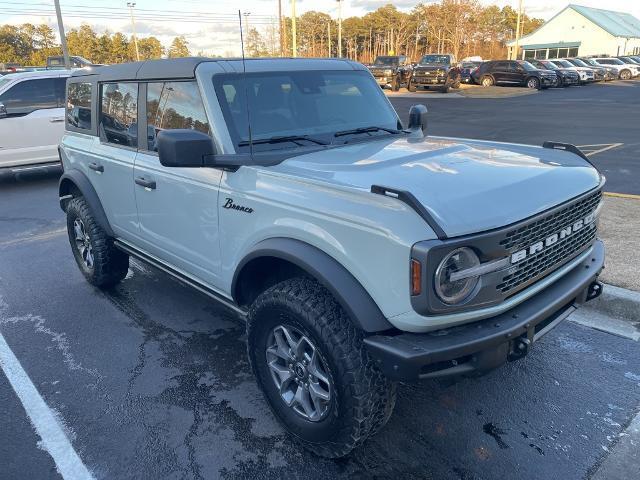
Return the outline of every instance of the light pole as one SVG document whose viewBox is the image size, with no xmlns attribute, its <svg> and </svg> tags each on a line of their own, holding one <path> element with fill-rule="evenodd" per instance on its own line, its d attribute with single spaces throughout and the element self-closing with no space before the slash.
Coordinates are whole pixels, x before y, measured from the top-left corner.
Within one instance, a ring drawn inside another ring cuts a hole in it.
<svg viewBox="0 0 640 480">
<path fill-rule="evenodd" d="M 59 0 L 54 0 L 57 18 L 58 27 L 61 41 L 65 66 L 66 70 L 71 68 L 68 48 L 65 33 L 62 17 L 60 5 Z"/>
<path fill-rule="evenodd" d="M 140 59 L 137 38 L 135 28 L 135 21 L 133 12 L 133 8 L 136 6 L 136 2 L 127 2 L 127 7 L 129 8 L 130 12 L 132 28 L 132 34 L 134 42 L 136 56 L 136 60 L 140 62 Z"/>
<path fill-rule="evenodd" d="M 517 16 L 516 37 L 515 41 L 514 54 L 514 59 L 518 59 L 519 47 L 519 42 L 521 30 L 520 23 L 521 25 L 521 20 L 523 4 L 523 0 L 519 0 L 519 4 Z"/>
<path fill-rule="evenodd" d="M 280 57 L 284 57 L 284 45 L 283 41 L 284 39 L 284 35 L 282 17 L 282 0 L 278 0 L 278 5 L 279 33 L 280 53 Z"/>
<path fill-rule="evenodd" d="M 296 0 L 291 0 L 291 6 L 292 28 L 292 57 L 297 57 L 297 49 L 296 26 Z"/>
<path fill-rule="evenodd" d="M 342 0 L 337 0 L 338 4 L 338 57 L 341 58 L 342 56 L 342 14 L 341 10 Z"/>
</svg>

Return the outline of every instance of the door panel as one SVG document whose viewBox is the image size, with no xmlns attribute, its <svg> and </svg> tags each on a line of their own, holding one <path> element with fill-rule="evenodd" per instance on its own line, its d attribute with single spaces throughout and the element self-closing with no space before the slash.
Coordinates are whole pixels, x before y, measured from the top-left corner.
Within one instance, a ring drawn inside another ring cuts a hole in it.
<svg viewBox="0 0 640 480">
<path fill-rule="evenodd" d="M 141 241 L 145 250 L 215 287 L 220 285 L 219 279 L 220 263 L 217 202 L 219 186 L 222 174 L 221 170 L 209 168 L 169 168 L 161 166 L 157 155 L 150 152 L 138 152 L 134 172 L 135 197 L 137 202 Z"/>
<path fill-rule="evenodd" d="M 37 110 L 23 116 L 8 117 L 0 120 L 0 168 L 12 166 L 34 164 L 58 161 L 57 147 L 64 133 L 64 108 L 53 108 L 44 110 Z"/>
</svg>

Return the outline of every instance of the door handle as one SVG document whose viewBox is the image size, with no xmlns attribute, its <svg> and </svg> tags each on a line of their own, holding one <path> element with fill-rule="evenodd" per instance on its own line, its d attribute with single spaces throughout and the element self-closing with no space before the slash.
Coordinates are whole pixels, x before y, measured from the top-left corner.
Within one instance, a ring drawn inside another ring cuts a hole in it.
<svg viewBox="0 0 640 480">
<path fill-rule="evenodd" d="M 52 118 L 49 120 L 51 124 L 52 123 L 61 123 L 65 121 L 64 117 L 60 117 L 56 118 Z"/>
<path fill-rule="evenodd" d="M 143 177 L 138 177 L 134 179 L 136 184 L 144 187 L 145 189 L 152 190 L 156 189 L 156 182 L 152 180 L 148 180 Z"/>
<path fill-rule="evenodd" d="M 90 169 L 95 171 L 99 173 L 103 173 L 104 171 L 104 167 L 94 162 L 92 164 L 91 162 L 88 166 Z"/>
</svg>

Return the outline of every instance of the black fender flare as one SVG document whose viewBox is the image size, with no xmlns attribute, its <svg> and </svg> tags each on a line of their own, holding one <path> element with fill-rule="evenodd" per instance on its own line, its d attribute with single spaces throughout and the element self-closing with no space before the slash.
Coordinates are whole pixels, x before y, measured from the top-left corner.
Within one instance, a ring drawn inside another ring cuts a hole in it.
<svg viewBox="0 0 640 480">
<path fill-rule="evenodd" d="M 292 263 L 313 277 L 329 290 L 352 320 L 355 326 L 366 332 L 378 332 L 388 330 L 393 328 L 371 296 L 355 277 L 342 265 L 332 257 L 323 251 L 311 245 L 296 239 L 276 237 L 264 240 L 256 244 L 252 250 L 242 259 L 235 271 L 231 289 L 234 299 L 237 299 L 238 280 L 244 266 L 255 259 L 263 257 L 275 257 Z"/>
<path fill-rule="evenodd" d="M 64 172 L 59 181 L 59 193 L 61 210 L 65 211 L 65 204 L 69 195 L 72 195 L 72 186 L 76 188 L 87 202 L 96 221 L 109 237 L 115 237 L 114 233 L 110 225 L 98 195 L 90 181 L 84 173 L 77 169 L 71 169 Z"/>
</svg>

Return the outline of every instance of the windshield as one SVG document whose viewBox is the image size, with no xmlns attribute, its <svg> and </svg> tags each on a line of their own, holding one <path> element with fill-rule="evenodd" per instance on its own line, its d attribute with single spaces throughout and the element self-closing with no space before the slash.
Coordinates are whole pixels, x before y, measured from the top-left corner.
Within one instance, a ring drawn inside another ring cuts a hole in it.
<svg viewBox="0 0 640 480">
<path fill-rule="evenodd" d="M 539 67 L 543 69 L 554 70 L 559 70 L 559 67 L 554 64 L 551 62 L 542 61 L 540 62 L 539 63 Z"/>
<path fill-rule="evenodd" d="M 576 66 L 571 63 L 565 60 L 553 60 L 553 64 L 554 63 L 557 65 L 568 68 L 573 68 Z"/>
<path fill-rule="evenodd" d="M 450 57 L 447 55 L 424 55 L 418 64 L 425 65 L 437 64 L 440 65 L 450 65 Z"/>
<path fill-rule="evenodd" d="M 585 67 L 589 67 L 589 65 L 581 60 L 579 59 L 571 59 L 571 62 L 578 66 Z"/>
<path fill-rule="evenodd" d="M 533 65 L 530 63 L 526 61 L 518 61 L 517 63 L 521 66 L 526 70 L 529 71 L 533 71 L 538 69 Z"/>
<path fill-rule="evenodd" d="M 8 74 L 7 76 L 1 77 L 0 78 L 0 90 L 1 92 L 4 87 L 6 85 L 13 80 L 12 79 Z"/>
<path fill-rule="evenodd" d="M 624 62 L 616 58 L 608 58 L 610 59 L 606 59 L 608 63 L 618 65 L 624 65 Z"/>
<path fill-rule="evenodd" d="M 246 91 L 243 74 L 213 75 L 215 90 L 233 141 L 239 152 L 248 152 L 250 148 L 247 144 L 249 139 L 248 118 L 250 119 L 252 141 L 274 139 L 272 143 L 253 144 L 256 151 L 273 150 L 332 143 L 335 139 L 335 133 L 353 129 L 375 126 L 390 129 L 400 128 L 397 115 L 376 83 L 367 71 L 293 71 L 289 72 L 263 72 L 246 74 Z M 358 140 L 391 134 L 382 130 L 366 135 L 359 135 Z M 279 137 L 308 136 L 311 141 L 283 141 Z M 352 141 L 351 137 L 345 136 L 345 141 Z"/>
<path fill-rule="evenodd" d="M 399 61 L 398 57 L 392 57 L 385 56 L 381 57 L 377 57 L 374 63 L 375 65 L 388 66 L 397 66 L 399 62 Z"/>
<path fill-rule="evenodd" d="M 582 59 L 582 61 L 586 63 L 589 66 L 600 66 L 597 62 L 591 59 Z"/>
</svg>

